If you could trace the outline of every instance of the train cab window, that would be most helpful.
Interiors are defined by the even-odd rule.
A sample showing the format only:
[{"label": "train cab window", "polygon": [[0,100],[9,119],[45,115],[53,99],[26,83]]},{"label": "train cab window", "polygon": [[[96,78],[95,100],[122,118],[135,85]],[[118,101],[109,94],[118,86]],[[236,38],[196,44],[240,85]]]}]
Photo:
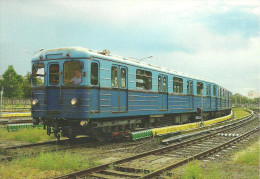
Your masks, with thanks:
[{"label": "train cab window", "polygon": [[163,92],[167,92],[167,76],[164,76],[163,81]]},{"label": "train cab window", "polygon": [[214,85],[213,88],[213,96],[216,96],[216,85]]},{"label": "train cab window", "polygon": [[210,96],[211,94],[211,85],[209,83],[206,87],[206,92],[207,96]]},{"label": "train cab window", "polygon": [[121,88],[126,88],[126,69],[125,68],[121,68]]},{"label": "train cab window", "polygon": [[114,87],[118,87],[117,78],[118,74],[118,70],[117,67],[113,66],[111,69],[111,86]]},{"label": "train cab window", "polygon": [[91,85],[98,85],[98,63],[92,62],[91,65]]},{"label": "train cab window", "polygon": [[136,72],[136,87],[137,89],[146,90],[151,90],[152,88],[152,73],[148,71],[137,69]]},{"label": "train cab window", "polygon": [[44,64],[42,63],[35,63],[34,65],[33,63],[32,74],[32,84],[36,86],[44,85],[45,75],[45,71]]},{"label": "train cab window", "polygon": [[191,81],[187,81],[187,94],[193,94],[193,82]]},{"label": "train cab window", "polygon": [[176,93],[183,93],[183,79],[181,78],[174,77],[173,80],[173,92]]},{"label": "train cab window", "polygon": [[82,74],[81,76],[82,70],[84,66],[83,62],[77,61],[68,61],[64,63],[63,72],[63,81],[65,85],[79,85],[81,83],[82,79]]},{"label": "train cab window", "polygon": [[197,82],[197,95],[203,95],[203,89],[204,87],[202,82]]},{"label": "train cab window", "polygon": [[59,64],[51,64],[49,67],[49,84],[52,85],[58,85],[59,83]]}]

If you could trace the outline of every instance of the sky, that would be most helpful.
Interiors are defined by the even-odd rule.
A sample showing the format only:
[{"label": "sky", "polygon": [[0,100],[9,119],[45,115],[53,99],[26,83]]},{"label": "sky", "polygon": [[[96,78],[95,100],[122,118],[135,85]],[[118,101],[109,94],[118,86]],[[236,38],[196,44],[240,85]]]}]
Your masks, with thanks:
[{"label": "sky", "polygon": [[250,91],[260,91],[260,0],[237,0],[233,1],[227,0],[179,0],[169,1],[141,0],[123,1],[109,0],[103,1],[97,0],[0,0],[0,76],[7,69],[8,65],[13,65],[18,74],[25,75],[31,68],[31,54],[23,51],[35,52],[42,48],[46,50],[52,48],[78,46],[101,51],[107,48],[112,54],[140,59],[150,56],[154,57],[144,60],[145,62],[209,79],[236,93],[246,95]]}]

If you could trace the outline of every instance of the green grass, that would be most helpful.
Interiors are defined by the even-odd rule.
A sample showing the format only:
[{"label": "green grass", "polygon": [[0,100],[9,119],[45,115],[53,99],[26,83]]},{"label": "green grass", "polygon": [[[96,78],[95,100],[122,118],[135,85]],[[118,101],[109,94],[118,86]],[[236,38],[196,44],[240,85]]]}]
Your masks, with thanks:
[{"label": "green grass", "polygon": [[244,150],[237,153],[233,156],[233,160],[236,164],[237,163],[245,165],[250,165],[259,166],[259,156],[260,158],[259,152],[260,148],[259,146],[260,144],[258,140],[257,142],[253,144]]},{"label": "green grass", "polygon": [[202,174],[201,175],[201,170],[200,166],[199,166],[197,161],[193,161],[195,162],[188,163],[185,169],[183,176],[183,178],[188,179],[196,178],[200,178]]},{"label": "green grass", "polygon": [[[188,179],[204,179],[211,178],[209,179],[228,178],[233,178],[230,176],[237,177],[241,177],[243,178],[247,176],[248,177],[250,172],[250,178],[258,178],[259,171],[257,173],[254,171],[258,171],[259,167],[260,147],[260,142],[258,141],[253,144],[245,149],[239,152],[236,152],[230,160],[231,160],[231,162],[229,161],[222,164],[216,163],[208,163],[207,167],[205,169],[200,161],[193,161],[187,164],[184,169],[182,176],[178,176],[181,178]],[[239,172],[237,171],[240,170]]]},{"label": "green grass", "polygon": [[249,113],[243,109],[241,108],[233,108],[234,115],[234,119],[236,119],[244,117],[248,115],[249,115]]},{"label": "green grass", "polygon": [[58,152],[46,153],[42,152],[35,156],[21,156],[14,160],[13,161],[1,164],[0,171],[0,178],[48,178],[63,174],[69,173],[74,171],[81,170],[93,167],[99,164],[94,161],[89,160],[88,157],[75,153],[73,153],[70,151],[61,152],[57,151]]},{"label": "green grass", "polygon": [[4,128],[0,128],[0,138],[5,139],[7,139],[21,141],[27,142],[36,143],[52,139],[56,138],[52,135],[50,136],[47,135],[45,130],[36,128],[21,129],[17,131],[13,132],[9,132]]},{"label": "green grass", "polygon": [[195,160],[195,161],[188,163],[186,167],[185,168],[182,179],[183,178],[186,179],[206,179],[208,178],[213,179],[217,179],[221,178],[221,171],[215,166],[211,167],[206,170],[201,167],[198,161]]}]

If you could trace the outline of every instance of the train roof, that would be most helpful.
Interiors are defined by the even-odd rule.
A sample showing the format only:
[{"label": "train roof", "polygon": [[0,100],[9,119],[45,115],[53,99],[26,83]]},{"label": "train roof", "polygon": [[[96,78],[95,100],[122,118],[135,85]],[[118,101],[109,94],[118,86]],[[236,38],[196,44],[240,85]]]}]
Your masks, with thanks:
[{"label": "train roof", "polygon": [[[76,57],[85,58],[90,58],[91,56],[100,58],[105,59],[113,60],[118,62],[141,67],[149,69],[163,72],[167,73],[174,74],[177,76],[189,78],[201,81],[209,82],[212,83],[217,84],[216,82],[207,79],[181,72],[173,70],[163,67],[161,67],[147,63],[146,63],[134,58],[127,58],[120,56],[112,54],[108,51],[110,53],[106,54],[105,53],[95,50],[91,50],[86,48],[80,47],[65,47],[63,48],[56,48],[40,52],[40,54],[38,53],[32,57],[32,61],[37,61],[39,60],[39,56],[42,56],[44,61],[45,56],[58,52],[65,54],[69,53],[71,58],[78,58]],[[219,85],[219,86],[223,88],[223,87]]]}]

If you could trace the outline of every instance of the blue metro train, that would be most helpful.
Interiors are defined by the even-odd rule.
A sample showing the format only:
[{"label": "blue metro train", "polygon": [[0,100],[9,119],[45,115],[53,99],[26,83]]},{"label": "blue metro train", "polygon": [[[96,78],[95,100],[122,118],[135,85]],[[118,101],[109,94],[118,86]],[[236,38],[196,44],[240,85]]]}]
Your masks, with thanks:
[{"label": "blue metro train", "polygon": [[43,51],[36,55],[32,59],[32,115],[34,124],[43,123],[48,135],[52,133],[58,138],[62,135],[73,139],[78,135],[88,135],[99,138],[106,137],[124,136],[138,128],[151,128],[190,122],[195,121],[197,109],[203,107],[203,116],[204,120],[229,114],[232,106],[231,101],[232,93],[214,82],[156,66],[149,64],[130,58],[125,58],[111,54],[106,49],[101,52],[79,47],[72,47],[70,48],[60,48]]}]

